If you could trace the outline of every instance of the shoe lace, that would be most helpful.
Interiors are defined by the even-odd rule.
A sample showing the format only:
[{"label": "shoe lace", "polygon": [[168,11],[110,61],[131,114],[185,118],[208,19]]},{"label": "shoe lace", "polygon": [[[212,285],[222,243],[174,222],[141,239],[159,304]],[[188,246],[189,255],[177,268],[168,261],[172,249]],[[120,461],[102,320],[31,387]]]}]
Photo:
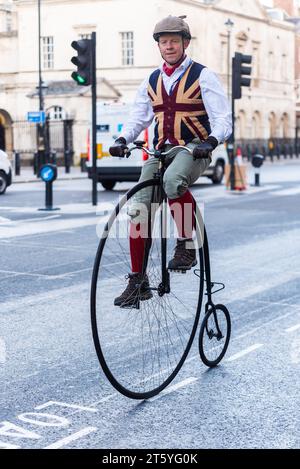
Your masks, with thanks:
[{"label": "shoe lace", "polygon": [[140,289],[142,285],[142,284],[146,279],[145,277],[139,276],[134,275],[129,273],[125,277],[126,280],[129,280],[126,290],[126,292],[132,292],[136,290],[138,288]]}]

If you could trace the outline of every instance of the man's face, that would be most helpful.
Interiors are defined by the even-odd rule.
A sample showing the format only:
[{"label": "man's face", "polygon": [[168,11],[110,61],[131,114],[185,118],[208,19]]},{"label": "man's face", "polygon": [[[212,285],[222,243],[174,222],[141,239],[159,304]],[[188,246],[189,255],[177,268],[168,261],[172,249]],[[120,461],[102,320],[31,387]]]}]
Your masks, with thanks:
[{"label": "man's face", "polygon": [[175,65],[181,58],[185,50],[188,46],[190,41],[187,39],[183,40],[181,34],[163,34],[159,39],[158,46],[161,54],[166,63],[170,65]]}]

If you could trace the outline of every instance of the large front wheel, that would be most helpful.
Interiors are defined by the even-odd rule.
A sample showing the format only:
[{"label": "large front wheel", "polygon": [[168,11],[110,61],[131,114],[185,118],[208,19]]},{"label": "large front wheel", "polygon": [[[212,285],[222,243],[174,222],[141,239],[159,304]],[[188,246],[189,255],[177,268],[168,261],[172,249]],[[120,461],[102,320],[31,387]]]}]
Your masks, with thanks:
[{"label": "large front wheel", "polygon": [[[103,231],[96,256],[92,280],[91,297],[91,314],[93,338],[98,358],[106,377],[117,390],[128,397],[136,399],[147,399],[157,394],[173,380],[182,366],[192,344],[198,324],[203,294],[203,274],[202,223],[200,214],[196,213],[196,251],[197,265],[185,273],[169,272],[169,283],[170,291],[164,291],[164,284],[163,267],[172,257],[177,235],[175,224],[158,180],[150,180],[137,185],[123,197],[109,218],[104,218],[98,228]],[[138,302],[135,306],[123,308],[114,304],[115,300],[126,288],[128,281],[128,274],[131,270],[131,256],[136,255],[134,243],[130,242],[132,223],[151,226],[148,236],[146,262],[144,275],[149,279],[150,298]],[[152,199],[152,210],[143,211],[143,203]],[[165,232],[166,244],[162,243],[161,236]]]}]

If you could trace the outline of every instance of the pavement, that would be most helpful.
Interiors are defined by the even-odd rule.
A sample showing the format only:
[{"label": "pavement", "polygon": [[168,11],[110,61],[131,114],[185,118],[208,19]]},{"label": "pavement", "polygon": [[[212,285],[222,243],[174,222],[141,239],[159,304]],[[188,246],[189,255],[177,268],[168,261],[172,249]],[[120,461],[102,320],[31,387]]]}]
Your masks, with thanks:
[{"label": "pavement", "polygon": [[[71,166],[70,173],[66,173],[64,167],[58,167],[58,175],[57,179],[61,180],[84,179],[88,177],[86,172],[81,172],[81,168],[78,166]],[[17,176],[13,174],[13,183],[41,182],[40,178],[33,174],[32,168],[26,167],[22,167],[19,175]]]}]

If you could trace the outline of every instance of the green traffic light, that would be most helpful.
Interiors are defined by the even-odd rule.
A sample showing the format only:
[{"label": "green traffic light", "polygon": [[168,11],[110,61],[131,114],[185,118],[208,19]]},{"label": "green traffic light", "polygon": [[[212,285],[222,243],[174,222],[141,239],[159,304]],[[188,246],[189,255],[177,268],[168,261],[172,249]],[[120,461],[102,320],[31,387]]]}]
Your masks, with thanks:
[{"label": "green traffic light", "polygon": [[75,72],[73,72],[72,75],[71,75],[74,80],[80,85],[85,85],[87,82],[86,78],[82,77],[79,73]]},{"label": "green traffic light", "polygon": [[77,79],[78,83],[83,84],[87,83],[86,82],[86,80],[82,77],[79,75],[78,74]]}]

